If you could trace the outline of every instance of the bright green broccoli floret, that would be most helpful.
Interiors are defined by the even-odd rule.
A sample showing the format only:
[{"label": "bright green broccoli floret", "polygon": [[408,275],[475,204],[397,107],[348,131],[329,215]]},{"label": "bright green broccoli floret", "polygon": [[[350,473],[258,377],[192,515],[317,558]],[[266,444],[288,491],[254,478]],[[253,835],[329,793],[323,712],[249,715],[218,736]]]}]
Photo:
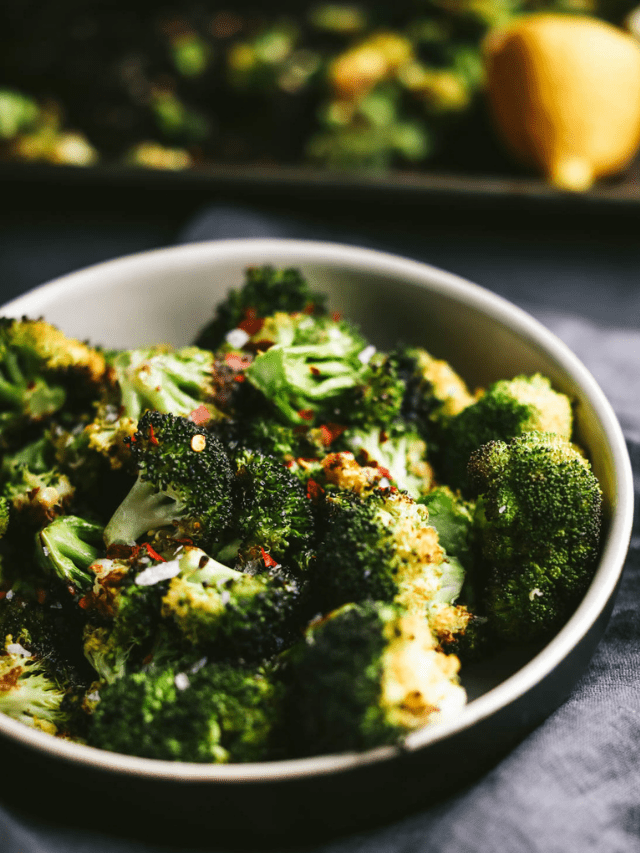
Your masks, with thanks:
[{"label": "bright green broccoli floret", "polygon": [[309,627],[303,640],[286,654],[284,676],[288,691],[285,719],[295,752],[306,755],[365,749],[398,742],[408,731],[446,719],[457,713],[466,701],[465,692],[458,682],[459,660],[438,651],[426,621],[419,614],[409,615],[399,607],[376,602],[349,604]]},{"label": "bright green broccoli floret", "polygon": [[285,335],[281,327],[279,342],[260,352],[244,372],[245,379],[260,391],[284,421],[293,425],[317,425],[328,420],[339,421],[345,401],[344,394],[347,390],[353,391],[366,384],[368,352],[366,342],[355,328],[343,321],[324,317],[303,316],[286,328],[289,334]]},{"label": "bright green broccoli floret", "polygon": [[205,546],[217,541],[230,523],[232,511],[231,489],[233,476],[228,458],[220,441],[211,433],[204,431],[188,419],[148,410],[143,416],[131,441],[131,452],[139,472],[137,480],[107,525],[104,536],[107,544],[119,543],[134,544],[137,539],[148,532],[163,529],[176,538],[188,538]]},{"label": "bright green broccoli floret", "polygon": [[85,344],[65,336],[60,330],[41,320],[1,318],[0,323],[0,426],[7,431],[16,431],[32,423],[41,422],[77,398],[96,399],[109,372],[103,355]]},{"label": "bright green broccoli floret", "polygon": [[232,463],[235,470],[233,485],[234,505],[234,517],[230,533],[237,543],[237,558],[239,566],[257,564],[262,566],[265,559],[270,563],[282,563],[295,570],[305,570],[312,557],[314,525],[310,502],[301,483],[283,464],[273,457],[264,455],[257,451],[245,449],[236,453]]},{"label": "bright green broccoli floret", "polygon": [[471,478],[479,494],[476,515],[486,576],[485,608],[492,630],[501,638],[514,641],[527,641],[546,638],[566,620],[591,581],[598,554],[602,497],[601,490],[588,462],[573,445],[554,434],[530,432],[509,442],[490,442],[472,455],[469,467]]},{"label": "bright green broccoli floret", "polygon": [[91,745],[121,753],[163,760],[217,763],[262,761],[272,757],[272,739],[281,704],[281,691],[264,669],[253,669],[199,661],[196,665],[155,669],[127,675],[100,690],[98,704],[91,719],[88,740]]},{"label": "bright green broccoli floret", "polygon": [[280,651],[295,640],[300,618],[301,589],[299,583],[280,567],[274,566],[260,574],[247,574],[228,568],[195,548],[186,548],[178,558],[180,573],[172,579],[162,601],[162,615],[176,626],[183,637],[193,646],[216,651],[217,656],[251,659],[262,659]]},{"label": "bright green broccoli floret", "polygon": [[490,441],[496,440],[507,441],[518,435],[529,431],[552,432],[567,440],[572,436],[572,409],[569,397],[553,390],[548,378],[536,374],[530,377],[520,376],[510,380],[501,380],[490,385],[480,399],[446,421],[443,428],[438,464],[442,477],[447,484],[455,488],[468,489],[467,467],[471,453]]},{"label": "bright green broccoli floret", "polygon": [[306,280],[297,269],[276,269],[270,266],[250,267],[246,272],[246,281],[240,290],[231,290],[226,298],[217,308],[214,318],[201,332],[196,342],[197,346],[215,351],[223,344],[228,333],[238,328],[243,329],[250,334],[261,319],[271,316],[278,312],[291,313],[302,312],[310,314],[324,314],[326,297],[312,290]]},{"label": "bright green broccoli floret", "polygon": [[86,590],[93,584],[93,577],[88,567],[104,553],[103,532],[102,526],[76,516],[60,516],[41,530],[36,538],[36,552],[39,563],[45,572],[53,573],[62,581],[81,592]]}]

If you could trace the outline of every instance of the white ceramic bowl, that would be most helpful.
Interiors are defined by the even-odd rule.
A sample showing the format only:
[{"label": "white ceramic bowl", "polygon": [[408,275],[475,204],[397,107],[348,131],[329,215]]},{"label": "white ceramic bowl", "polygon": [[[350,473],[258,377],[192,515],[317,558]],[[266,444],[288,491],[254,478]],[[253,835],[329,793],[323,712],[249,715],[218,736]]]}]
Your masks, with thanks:
[{"label": "white ceramic bowl", "polygon": [[316,288],[327,292],[332,307],[355,321],[381,349],[401,341],[422,346],[450,361],[472,387],[520,373],[542,372],[576,401],[577,440],[587,449],[604,492],[604,533],[601,559],[594,580],[572,618],[545,648],[508,653],[466,672],[465,681],[472,701],[455,721],[411,734],[402,748],[387,747],[360,754],[346,754],[260,764],[226,765],[176,764],[108,753],[48,736],[0,715],[0,737],[18,762],[29,758],[79,790],[90,786],[127,791],[127,800],[155,807],[166,801],[202,823],[202,817],[237,840],[294,832],[314,833],[331,814],[329,825],[335,831],[390,817],[469,781],[494,761],[562,702],[587,664],[606,625],[628,547],[633,515],[632,473],[625,443],[616,417],[594,378],[562,342],[526,313],[488,291],[438,269],[387,254],[336,244],[288,240],[233,240],[190,245],[149,252],[97,265],[43,285],[3,307],[2,314],[13,316],[42,316],[74,336],[111,347],[131,347],[164,341],[182,346],[192,341],[229,288],[240,286],[247,265],[299,266]]}]

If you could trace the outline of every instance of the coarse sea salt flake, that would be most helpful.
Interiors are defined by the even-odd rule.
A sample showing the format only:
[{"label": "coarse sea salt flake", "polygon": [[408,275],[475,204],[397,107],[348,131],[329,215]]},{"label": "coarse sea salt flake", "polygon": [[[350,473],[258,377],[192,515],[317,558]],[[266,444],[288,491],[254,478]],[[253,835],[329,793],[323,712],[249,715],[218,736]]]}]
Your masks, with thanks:
[{"label": "coarse sea salt flake", "polygon": [[135,583],[142,586],[150,586],[162,581],[175,577],[180,573],[180,564],[178,560],[174,560],[156,564],[145,569],[136,576]]},{"label": "coarse sea salt flake", "polygon": [[225,339],[228,344],[234,348],[241,349],[246,344],[250,337],[248,333],[242,329],[236,328],[227,333]]},{"label": "coarse sea salt flake", "polygon": [[32,653],[26,649],[19,643],[11,643],[6,646],[6,650],[9,654],[13,655],[17,655],[25,658],[32,657]]},{"label": "coarse sea salt flake", "polygon": [[191,685],[188,677],[185,672],[180,672],[175,675],[174,679],[174,683],[177,689],[182,691],[187,689]]},{"label": "coarse sea salt flake", "polygon": [[375,346],[369,345],[358,354],[358,358],[362,364],[368,364],[371,359],[376,352]]}]

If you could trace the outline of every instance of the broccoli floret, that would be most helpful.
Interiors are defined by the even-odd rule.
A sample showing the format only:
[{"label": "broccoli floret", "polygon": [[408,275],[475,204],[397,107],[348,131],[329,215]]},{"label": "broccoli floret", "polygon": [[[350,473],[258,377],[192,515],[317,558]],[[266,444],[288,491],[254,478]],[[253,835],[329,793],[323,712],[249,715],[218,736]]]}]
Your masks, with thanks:
[{"label": "broccoli floret", "polygon": [[[368,599],[390,602],[394,600],[411,607],[425,608],[435,597],[451,564],[439,542],[435,528],[429,524],[427,510],[404,493],[382,488],[361,496],[349,490],[329,495],[313,577],[318,596],[326,612],[349,602],[358,602]],[[461,587],[463,571],[456,565],[456,572]]]},{"label": "broccoli floret", "polygon": [[480,399],[446,421],[443,428],[437,463],[442,479],[453,488],[468,490],[467,467],[471,453],[492,440],[508,441],[516,436],[529,431],[552,432],[567,440],[572,436],[572,403],[567,396],[552,389],[549,379],[538,374],[531,376],[519,376],[509,380],[500,380],[490,385]]},{"label": "broccoli floret", "polygon": [[104,553],[103,532],[102,525],[88,521],[77,516],[68,515],[59,517],[42,529],[36,537],[36,552],[39,564],[45,572],[54,574],[67,585],[80,592],[88,590],[93,582],[93,575],[89,567]]},{"label": "broccoli floret", "polygon": [[68,511],[75,494],[75,489],[66,474],[59,469],[54,460],[54,447],[46,435],[21,448],[13,454],[6,454],[2,462],[0,473],[1,491],[12,507],[13,522],[21,528],[37,529],[52,521],[55,517]]},{"label": "broccoli floret", "polygon": [[76,400],[97,399],[109,372],[108,365],[100,352],[74,339],[66,337],[60,330],[41,320],[0,318],[0,425],[5,433],[18,432],[30,424],[42,421]]},{"label": "broccoli floret", "polygon": [[[173,568],[169,561],[165,561],[152,550],[134,548],[128,557],[98,560],[90,566],[94,576],[93,586],[81,601],[81,606],[88,619],[84,629],[83,642],[84,655],[104,683],[111,683],[131,671],[139,670],[144,660],[154,657],[157,650],[168,638],[163,633],[160,614],[162,597],[166,592]],[[180,654],[179,638],[174,643],[176,656]]]},{"label": "broccoli floret", "polygon": [[10,501],[5,497],[0,497],[0,539],[2,539],[8,530],[10,513]]},{"label": "broccoli floret", "polygon": [[240,567],[265,560],[270,564],[283,563],[295,570],[305,570],[313,556],[314,521],[309,500],[299,480],[278,460],[254,450],[244,449],[236,453],[233,462],[235,473],[233,484],[234,505],[235,509],[230,535],[237,541],[237,562]]},{"label": "broccoli floret", "polygon": [[347,389],[354,390],[366,384],[368,351],[367,343],[355,329],[346,322],[325,317],[302,316],[288,327],[289,336],[281,335],[279,342],[260,352],[244,372],[245,379],[261,392],[286,424],[314,426],[327,421],[340,421],[346,400],[344,393]]},{"label": "broccoli floret", "polygon": [[91,719],[88,740],[91,745],[116,752],[163,760],[217,763],[262,761],[272,757],[273,734],[281,706],[281,690],[264,668],[246,668],[199,661],[183,668],[170,667],[129,674],[99,690],[99,701]]},{"label": "broccoli floret", "polygon": [[222,345],[229,332],[238,329],[250,335],[255,333],[259,328],[263,319],[279,312],[291,313],[302,312],[309,314],[324,314],[326,297],[311,290],[308,283],[297,269],[276,269],[270,266],[248,268],[242,289],[230,291],[227,297],[217,308],[214,318],[200,333],[196,341],[196,345],[205,349],[216,350]]},{"label": "broccoli floret", "polygon": [[517,437],[510,442],[493,441],[478,450],[470,457],[469,472],[478,494],[476,517],[486,578],[484,605],[491,628],[496,635],[505,640],[526,642],[547,638],[566,621],[591,580],[598,556],[602,498],[601,490],[587,460],[576,447],[555,434],[531,432]]},{"label": "broccoli floret", "polygon": [[3,640],[0,656],[0,712],[5,714],[31,727],[55,734],[65,718],[62,706],[66,694],[46,671],[43,661],[34,655],[8,634]]},{"label": "broccoli floret", "polygon": [[388,473],[390,482],[416,499],[430,490],[433,484],[433,469],[427,458],[427,445],[418,432],[405,422],[397,421],[386,428],[376,428],[365,430],[351,428],[343,432],[336,444],[340,447],[352,452],[356,461],[362,466],[373,466],[385,469]]},{"label": "broccoli floret", "polygon": [[[110,359],[117,380],[119,410],[123,416],[137,421],[147,409],[186,417],[215,396],[214,375],[214,359],[211,352],[194,346],[174,350],[170,347],[158,345],[150,348],[120,351]],[[215,406],[209,401],[208,407],[209,417],[220,417]]]},{"label": "broccoli floret", "polygon": [[139,471],[137,480],[106,526],[105,541],[107,545],[118,543],[132,544],[145,533],[165,528],[177,538],[187,538],[205,546],[217,541],[230,523],[232,512],[231,490],[233,477],[229,460],[219,439],[212,433],[208,433],[187,419],[148,410],[141,418],[138,429],[131,441],[131,453]]},{"label": "broccoli floret", "polygon": [[288,646],[297,638],[301,616],[301,588],[299,583],[280,566],[273,566],[257,575],[240,572],[223,565],[196,548],[185,548],[178,560],[180,571],[171,581],[162,601],[162,616],[175,624],[183,637],[192,645],[228,658],[264,659]]},{"label": "broccoli floret", "polygon": [[85,616],[65,592],[41,579],[40,585],[25,586],[24,592],[16,592],[15,586],[0,601],[0,636],[3,640],[8,634],[34,658],[42,662],[43,671],[67,694],[66,707],[84,691],[93,677],[82,653],[82,634]]},{"label": "broccoli floret", "polygon": [[397,742],[408,732],[450,718],[462,708],[466,700],[465,692],[458,682],[459,660],[453,655],[446,655],[440,652],[424,618],[417,614],[411,615],[396,606],[371,601],[360,604],[348,604],[309,627],[303,640],[286,653],[283,677],[287,686],[285,719],[294,750],[298,754],[315,754],[365,749]]},{"label": "broccoli floret", "polygon": [[387,429],[400,417],[406,388],[404,378],[400,373],[397,360],[394,356],[374,351],[373,347],[369,347],[358,355],[366,366],[354,388],[346,390],[343,400],[338,400],[335,405],[339,420],[364,430],[381,429]]},{"label": "broccoli floret", "polygon": [[463,379],[457,374],[448,362],[435,358],[423,348],[411,347],[397,351],[393,356],[398,374],[404,382],[405,390],[401,408],[401,416],[421,430],[425,438],[429,440],[433,437],[434,427],[441,419],[455,416],[474,402],[474,398]]}]

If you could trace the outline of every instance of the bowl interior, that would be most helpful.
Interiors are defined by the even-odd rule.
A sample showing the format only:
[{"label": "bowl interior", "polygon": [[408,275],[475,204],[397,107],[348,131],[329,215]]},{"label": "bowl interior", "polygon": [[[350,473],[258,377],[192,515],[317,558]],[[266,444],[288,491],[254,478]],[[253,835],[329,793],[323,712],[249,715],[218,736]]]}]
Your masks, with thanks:
[{"label": "bowl interior", "polygon": [[[142,254],[84,270],[37,289],[4,307],[5,315],[43,316],[69,334],[108,347],[132,347],[161,342],[183,345],[191,343],[228,290],[242,284],[246,266],[265,264],[300,267],[315,287],[327,293],[331,307],[359,324],[365,335],[383,350],[399,342],[424,346],[435,356],[447,359],[473,388],[499,378],[540,371],[575,401],[577,439],[589,454],[605,495],[605,545],[596,588],[562,633],[564,638],[539,654],[539,648],[507,652],[487,666],[468,669],[462,676],[472,701],[459,725],[467,725],[477,707],[484,713],[524,692],[540,677],[541,670],[527,669],[535,658],[543,660],[542,672],[550,670],[591,625],[614,589],[622,564],[630,531],[632,491],[628,460],[617,421],[595,381],[564,345],[528,315],[485,290],[442,271],[385,254],[344,246],[298,241],[242,240],[199,244]],[[91,749],[63,743],[57,751],[77,749],[76,759],[91,761]],[[218,768],[198,768],[201,777],[220,775]],[[426,730],[418,740],[422,746],[438,735]],[[226,767],[221,775],[242,774],[248,771]],[[119,766],[133,768],[139,760],[126,760]]]}]

